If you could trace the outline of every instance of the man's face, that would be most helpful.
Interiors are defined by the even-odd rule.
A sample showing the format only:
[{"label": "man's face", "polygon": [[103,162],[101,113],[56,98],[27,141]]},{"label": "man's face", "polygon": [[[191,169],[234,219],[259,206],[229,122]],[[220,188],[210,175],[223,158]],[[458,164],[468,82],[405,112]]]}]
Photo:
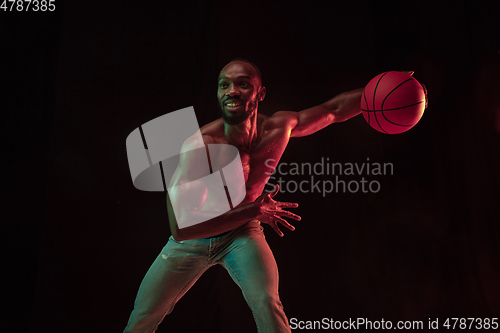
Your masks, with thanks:
[{"label": "man's face", "polygon": [[225,122],[231,125],[239,124],[245,121],[256,109],[258,102],[264,99],[265,92],[265,88],[262,87],[257,73],[253,66],[245,62],[236,61],[228,64],[222,69],[219,76],[218,89],[217,95],[223,118]]}]

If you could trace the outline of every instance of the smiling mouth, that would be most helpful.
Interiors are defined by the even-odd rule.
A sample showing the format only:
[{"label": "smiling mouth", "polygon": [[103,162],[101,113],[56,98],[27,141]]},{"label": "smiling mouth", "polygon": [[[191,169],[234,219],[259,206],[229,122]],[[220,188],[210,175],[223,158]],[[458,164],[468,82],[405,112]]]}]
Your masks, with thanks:
[{"label": "smiling mouth", "polygon": [[238,101],[232,100],[234,101],[229,101],[224,104],[227,109],[232,112],[240,110],[243,105],[244,104],[240,101]]},{"label": "smiling mouth", "polygon": [[239,102],[231,102],[224,104],[228,107],[234,108],[237,107],[244,105],[243,104]]}]

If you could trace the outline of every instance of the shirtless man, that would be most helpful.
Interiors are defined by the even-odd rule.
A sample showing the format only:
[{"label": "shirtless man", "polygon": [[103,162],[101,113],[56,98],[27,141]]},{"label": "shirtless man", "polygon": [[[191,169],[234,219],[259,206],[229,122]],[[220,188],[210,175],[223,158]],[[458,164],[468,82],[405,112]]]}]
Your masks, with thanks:
[{"label": "shirtless man", "polygon": [[[168,194],[167,204],[172,235],[141,283],[134,307],[125,332],[154,332],[166,314],[170,313],[177,302],[209,267],[218,264],[222,265],[241,289],[245,299],[252,311],[259,332],[291,332],[278,295],[278,271],[274,257],[265,239],[261,223],[270,225],[279,236],[284,236],[278,225],[295,230],[284,218],[300,220],[299,216],[285,209],[297,207],[297,203],[277,202],[273,198],[279,190],[277,184],[272,194],[263,191],[265,186],[291,138],[309,135],[335,122],[341,122],[359,114],[362,88],[341,94],[322,104],[299,112],[279,111],[269,117],[258,113],[258,103],[265,99],[266,89],[262,84],[262,77],[257,67],[247,60],[232,60],[220,72],[217,96],[223,117],[201,128],[201,134],[205,144],[227,144],[237,147],[240,156],[245,180],[245,196],[242,202],[227,212],[204,222],[180,229],[176,221],[183,216],[174,215]],[[195,183],[188,193],[192,212],[202,214],[201,209],[206,203],[206,190],[201,182],[195,181],[206,175],[200,174],[198,155],[186,153],[181,155],[178,167],[170,184]],[[196,147],[195,139],[187,139],[183,146],[188,152],[191,146]],[[184,195],[171,190],[170,196]]]}]

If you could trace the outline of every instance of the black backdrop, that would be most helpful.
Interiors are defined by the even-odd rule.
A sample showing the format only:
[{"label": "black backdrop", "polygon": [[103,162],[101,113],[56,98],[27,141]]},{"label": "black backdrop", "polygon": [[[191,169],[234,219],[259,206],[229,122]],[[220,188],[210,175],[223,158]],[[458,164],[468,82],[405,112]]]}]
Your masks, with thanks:
[{"label": "black backdrop", "polygon": [[[384,135],[370,128],[360,116],[307,137],[291,140],[281,162],[316,163],[322,158],[341,163],[367,162],[393,163],[393,175],[365,177],[381,184],[379,193],[280,193],[277,199],[301,203],[296,212],[304,218],[282,240],[268,227],[265,233],[280,268],[280,294],[288,317],[303,320],[366,318],[373,320],[422,320],[427,327],[428,318],[467,317],[500,317],[499,160],[500,105],[498,95],[500,71],[499,4],[494,1],[407,1],[403,7],[372,1],[333,1],[323,5],[313,2],[267,1],[139,2],[123,1],[56,1],[56,12],[1,13],[4,79],[3,99],[6,196],[4,230],[8,239],[5,254],[5,289],[15,332],[120,332],[126,324],[139,283],[170,234],[163,194],[137,191],[131,183],[124,140],[133,129],[158,116],[193,104],[201,126],[218,117],[215,97],[217,72],[233,57],[245,57],[260,66],[268,94],[258,111],[271,116],[276,110],[300,110],[324,102],[339,93],[364,86],[374,76],[386,70],[410,70],[429,89],[429,107],[418,125],[402,135]],[[159,327],[159,332],[255,332],[252,314],[226,272],[216,267],[207,272]],[[299,181],[310,176],[284,176],[285,181]],[[357,175],[343,180],[361,180]]]}]

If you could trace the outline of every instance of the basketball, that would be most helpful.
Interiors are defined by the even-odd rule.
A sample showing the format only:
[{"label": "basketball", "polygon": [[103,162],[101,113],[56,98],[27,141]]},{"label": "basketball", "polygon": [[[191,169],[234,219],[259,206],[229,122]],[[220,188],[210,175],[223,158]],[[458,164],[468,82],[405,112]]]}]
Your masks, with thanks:
[{"label": "basketball", "polygon": [[378,75],[371,80],[366,86],[361,97],[361,110],[365,119],[371,127],[380,132],[388,134],[398,134],[407,131],[417,124],[422,116],[426,106],[426,93],[420,83],[408,73],[396,71],[389,71]]}]

